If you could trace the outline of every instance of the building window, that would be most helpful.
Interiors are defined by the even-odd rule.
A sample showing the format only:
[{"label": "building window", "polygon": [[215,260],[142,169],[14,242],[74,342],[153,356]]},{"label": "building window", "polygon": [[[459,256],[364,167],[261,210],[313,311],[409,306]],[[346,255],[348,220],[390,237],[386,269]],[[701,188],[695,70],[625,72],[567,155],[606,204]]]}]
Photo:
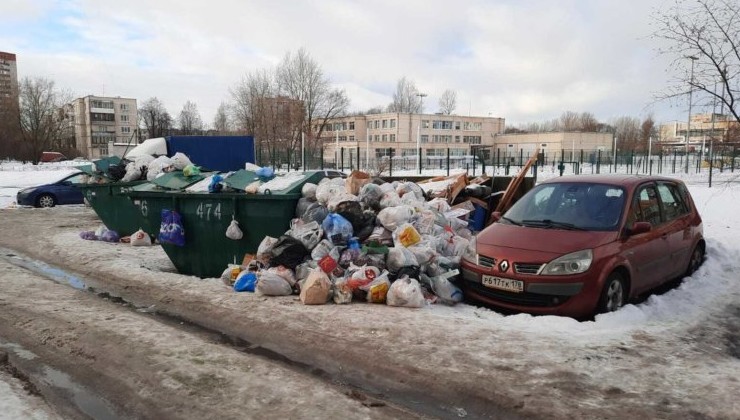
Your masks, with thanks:
[{"label": "building window", "polygon": [[391,156],[392,152],[392,148],[376,148],[375,151],[376,158],[381,158],[389,156]]},{"label": "building window", "polygon": [[131,131],[131,127],[121,127],[121,133],[124,134],[129,134]]},{"label": "building window", "polygon": [[391,119],[390,122],[390,128],[395,128],[396,126],[396,121],[395,119]]},{"label": "building window", "polygon": [[478,131],[482,130],[482,123],[480,122],[469,122],[465,121],[463,125],[463,129],[465,130],[472,131]]},{"label": "building window", "polygon": [[445,156],[446,154],[446,149],[426,149],[425,151],[427,156],[429,157],[434,156]]},{"label": "building window", "polygon": [[464,136],[463,139],[463,143],[474,144],[481,144],[481,136]]},{"label": "building window", "polygon": [[412,148],[405,148],[401,150],[401,153],[402,157],[412,156],[416,156],[417,152],[416,149]]},{"label": "building window", "polygon": [[123,122],[129,122],[129,116],[127,115],[120,115],[120,121]]},{"label": "building window", "polygon": [[461,128],[461,122],[459,121],[457,121],[453,124],[455,124],[455,130],[460,130]]},{"label": "building window", "polygon": [[375,120],[374,123],[374,128],[376,129],[380,128],[379,127],[380,120]]},{"label": "building window", "polygon": [[119,105],[119,109],[122,111],[128,111],[129,109],[129,105],[127,104],[122,103],[120,104]]},{"label": "building window", "polygon": [[388,135],[387,134],[383,134],[382,137],[382,142],[387,142],[388,138]]},{"label": "building window", "polygon": [[422,120],[422,128],[429,128],[429,120]]},{"label": "building window", "polygon": [[374,137],[374,141],[377,142],[381,141],[380,140],[380,136],[379,135],[375,135]]},{"label": "building window", "polygon": [[349,128],[350,130],[354,130],[355,128],[355,123],[354,121],[350,121],[349,124]]},{"label": "building window", "polygon": [[114,109],[114,105],[112,101],[92,100],[91,100],[90,104],[91,108],[112,109]]},{"label": "building window", "polygon": [[420,143],[428,143],[429,141],[429,136],[427,135],[421,135]]},{"label": "building window", "polygon": [[455,143],[460,143],[460,136],[455,136]]},{"label": "building window", "polygon": [[452,121],[437,120],[433,120],[435,121],[432,121],[432,128],[434,129],[451,130],[452,128]]},{"label": "building window", "polygon": [[383,129],[388,128],[388,120],[384,119],[382,121],[382,127]]},{"label": "building window", "polygon": [[396,135],[394,134],[390,134],[390,142],[396,142]]},{"label": "building window", "polygon": [[353,135],[349,136],[349,140],[350,142],[354,142],[355,141],[355,137],[356,136]]}]

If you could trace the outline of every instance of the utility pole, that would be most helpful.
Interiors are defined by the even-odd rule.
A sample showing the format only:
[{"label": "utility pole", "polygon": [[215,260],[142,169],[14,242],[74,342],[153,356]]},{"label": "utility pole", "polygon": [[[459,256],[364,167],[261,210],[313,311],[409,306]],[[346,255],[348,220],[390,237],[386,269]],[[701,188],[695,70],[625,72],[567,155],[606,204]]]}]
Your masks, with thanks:
[{"label": "utility pole", "polygon": [[417,128],[417,145],[416,150],[418,155],[417,158],[417,169],[419,174],[421,174],[421,157],[420,134],[420,130],[422,122],[423,106],[423,98],[428,95],[424,93],[417,93],[416,96],[420,97],[420,105],[419,122]]},{"label": "utility pole", "polygon": [[687,124],[686,134],[685,153],[686,162],[685,165],[685,173],[688,174],[689,167],[688,158],[689,149],[690,131],[690,126],[692,103],[693,84],[694,70],[694,63],[698,58],[694,56],[685,57],[691,60],[691,65],[689,97],[689,104]]}]

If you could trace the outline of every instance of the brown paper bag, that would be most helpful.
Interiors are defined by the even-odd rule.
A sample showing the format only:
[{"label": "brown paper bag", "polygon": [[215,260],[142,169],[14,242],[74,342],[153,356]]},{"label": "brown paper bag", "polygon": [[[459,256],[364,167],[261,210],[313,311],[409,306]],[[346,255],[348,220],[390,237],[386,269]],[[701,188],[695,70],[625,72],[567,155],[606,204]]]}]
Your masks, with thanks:
[{"label": "brown paper bag", "polygon": [[302,288],[301,287],[300,298],[301,302],[306,305],[322,305],[327,303],[331,297],[331,283],[328,277],[321,269],[318,268],[311,271]]},{"label": "brown paper bag", "polygon": [[361,188],[366,184],[371,182],[370,176],[366,173],[358,170],[353,170],[350,175],[345,181],[346,190],[349,194],[358,195]]}]

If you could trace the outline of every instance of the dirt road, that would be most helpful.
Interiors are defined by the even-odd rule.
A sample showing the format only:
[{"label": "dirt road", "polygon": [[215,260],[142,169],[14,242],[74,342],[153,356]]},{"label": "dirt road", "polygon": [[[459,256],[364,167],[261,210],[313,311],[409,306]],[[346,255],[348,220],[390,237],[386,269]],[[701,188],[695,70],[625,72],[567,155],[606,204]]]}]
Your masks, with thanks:
[{"label": "dirt road", "polygon": [[[740,312],[727,301],[717,302],[703,313],[674,322],[652,321],[633,326],[616,324],[614,316],[591,324],[574,322],[567,331],[548,331],[549,317],[507,317],[466,305],[451,308],[435,306],[419,310],[364,304],[305,307],[294,297],[269,298],[248,294],[235,294],[216,279],[204,280],[176,274],[160,248],[138,248],[79,240],[78,231],[94,229],[99,222],[90,209],[74,208],[0,210],[0,246],[72,271],[98,296],[53,283],[0,259],[0,338],[19,344],[99,393],[104,404],[129,415],[187,418],[215,417],[212,410],[218,409],[221,416],[271,417],[280,406],[279,416],[347,418],[420,416],[458,418],[740,418],[737,341]],[[150,313],[137,313],[128,308],[113,308],[98,295],[119,297]],[[230,337],[232,342],[246,344],[252,354],[235,351],[234,346],[203,335],[203,329]],[[153,319],[152,312],[199,326],[197,333]]]}]

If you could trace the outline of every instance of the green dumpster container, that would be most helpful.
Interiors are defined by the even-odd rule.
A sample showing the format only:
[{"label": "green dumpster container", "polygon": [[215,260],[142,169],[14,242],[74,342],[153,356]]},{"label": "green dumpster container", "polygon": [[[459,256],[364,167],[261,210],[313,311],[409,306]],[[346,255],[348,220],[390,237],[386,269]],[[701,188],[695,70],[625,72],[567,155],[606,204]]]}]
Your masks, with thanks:
[{"label": "green dumpster container", "polygon": [[[147,184],[136,187],[127,193],[133,202],[140,210],[142,224],[147,226],[148,232],[157,234],[161,225],[161,210],[166,209],[176,210],[181,216],[185,234],[185,246],[181,247],[169,244],[161,244],[164,250],[180,273],[206,278],[220,276],[229,263],[240,263],[246,253],[254,253],[265,236],[279,237],[289,229],[298,201],[301,197],[300,188],[307,182],[318,182],[324,175],[322,171],[306,172],[302,179],[291,182],[288,187],[266,194],[248,194],[239,192],[205,193],[193,193],[178,191],[159,191]],[[244,235],[241,240],[231,240],[224,235],[232,220],[237,220]]]},{"label": "green dumpster container", "polygon": [[121,236],[126,236],[130,235],[142,227],[139,215],[139,209],[134,205],[126,194],[132,188],[147,182],[145,181],[134,181],[130,182],[117,182],[97,184],[85,184],[79,186],[84,196],[103,223],[108,229],[116,231]]}]

